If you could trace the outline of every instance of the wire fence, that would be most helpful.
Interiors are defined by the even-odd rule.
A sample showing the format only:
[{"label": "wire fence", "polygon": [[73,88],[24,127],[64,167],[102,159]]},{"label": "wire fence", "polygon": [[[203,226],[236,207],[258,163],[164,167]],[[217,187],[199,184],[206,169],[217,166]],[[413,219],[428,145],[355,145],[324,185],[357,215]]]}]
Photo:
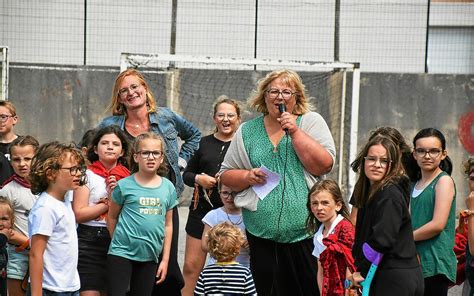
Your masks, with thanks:
[{"label": "wire fence", "polygon": [[270,59],[359,62],[364,72],[436,73],[474,73],[474,0],[348,0],[296,0],[292,1],[248,0],[232,1],[210,0],[173,0],[163,1],[141,0],[131,2],[120,0],[55,0],[28,0],[22,1],[0,0],[0,45],[9,46],[11,63],[22,63],[101,66],[119,66],[121,52],[177,54]]}]

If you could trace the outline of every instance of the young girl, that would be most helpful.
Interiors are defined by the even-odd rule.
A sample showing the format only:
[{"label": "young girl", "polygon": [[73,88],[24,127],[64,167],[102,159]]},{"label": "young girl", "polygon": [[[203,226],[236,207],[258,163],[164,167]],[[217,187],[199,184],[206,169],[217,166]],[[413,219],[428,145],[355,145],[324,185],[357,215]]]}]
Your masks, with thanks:
[{"label": "young girl", "polygon": [[7,267],[8,287],[8,294],[11,296],[21,296],[25,294],[22,288],[22,282],[27,278],[29,249],[28,230],[28,215],[36,200],[37,196],[32,193],[30,189],[31,186],[27,178],[30,172],[31,162],[38,148],[39,144],[37,140],[31,136],[20,136],[12,142],[10,148],[11,164],[15,173],[3,184],[3,188],[0,191],[0,195],[8,198],[12,204],[16,218],[13,227],[12,235],[9,241],[10,244],[7,249],[9,258]]},{"label": "young girl", "polygon": [[[344,281],[349,273],[349,268],[353,273],[354,269],[354,261],[352,257],[351,251],[354,239],[354,229],[349,219],[349,214],[338,185],[335,181],[327,179],[316,183],[311,189],[308,195],[307,206],[309,214],[306,221],[307,230],[311,234],[316,233],[314,236],[314,249],[312,254],[318,259],[318,266],[317,281],[320,293],[324,296],[329,295],[344,295]],[[340,249],[342,252],[335,251]]]},{"label": "young girl", "polygon": [[124,166],[127,162],[128,144],[125,133],[117,126],[108,126],[97,131],[88,146],[87,155],[90,164],[86,172],[87,183],[74,191],[73,200],[73,208],[78,225],[79,253],[78,270],[81,282],[81,296],[105,295],[106,289],[106,270],[107,254],[111,240],[106,225],[105,217],[109,208],[108,204],[110,195],[118,180],[130,175],[129,170]]},{"label": "young girl", "polygon": [[[112,194],[112,198],[109,202],[109,208],[107,226],[112,237],[107,260],[108,288],[108,295],[124,295],[130,285],[130,295],[151,295],[156,277],[156,283],[162,283],[166,277],[170,252],[172,231],[172,209],[178,204],[175,189],[172,183],[162,176],[166,173],[163,152],[164,147],[163,140],[158,135],[149,132],[137,136],[133,145],[133,175],[119,181]],[[162,252],[162,261],[157,260]]]},{"label": "young girl", "polygon": [[256,295],[256,292],[251,272],[248,268],[235,261],[245,241],[245,239],[240,229],[228,222],[223,222],[215,226],[208,232],[207,247],[212,257],[216,259],[215,263],[206,266],[201,273],[199,277],[194,291],[194,295]]},{"label": "young girl", "polygon": [[7,295],[7,287],[6,270],[8,258],[7,252],[7,248],[6,248],[8,240],[11,236],[11,228],[14,223],[14,216],[12,204],[10,202],[7,197],[0,196],[0,273],[1,271],[0,280],[0,295]]},{"label": "young girl", "polygon": [[[245,227],[240,208],[236,207],[234,203],[234,194],[228,186],[219,183],[218,186],[219,193],[223,206],[207,213],[205,217],[202,220],[204,227],[202,238],[202,249],[206,254],[208,251],[208,233],[211,228],[220,223],[225,222],[232,224],[240,229],[243,234],[245,234]],[[245,240],[239,255],[236,260],[236,261],[248,268],[250,264],[250,260],[247,241]],[[208,265],[216,262],[216,259],[211,256],[208,261]]]},{"label": "young girl", "polygon": [[419,131],[413,141],[414,149],[413,156],[416,161],[418,176],[411,195],[411,209],[413,228],[413,233],[418,253],[420,257],[425,285],[425,295],[447,295],[448,286],[456,281],[456,268],[457,260],[453,250],[455,233],[455,186],[450,174],[452,170],[452,164],[447,154],[445,137],[439,130],[432,128],[427,128]]},{"label": "young girl", "polygon": [[77,270],[78,254],[78,245],[75,219],[70,200],[65,198],[67,191],[75,189],[84,184],[86,166],[81,152],[72,145],[68,145],[52,142],[41,146],[32,161],[30,176],[31,190],[33,194],[40,194],[31,211],[28,218],[28,228],[31,247],[29,264],[31,291],[31,296],[48,295],[66,295],[75,296],[79,295],[80,282]]},{"label": "young girl", "polygon": [[401,160],[401,153],[397,145],[388,138],[381,136],[375,136],[366,144],[361,152],[364,160],[360,167],[358,179],[355,186],[354,194],[358,208],[354,245],[352,251],[355,261],[356,271],[349,278],[356,286],[365,279],[372,263],[366,258],[362,246],[366,244],[376,252],[383,255],[383,259],[379,264],[370,287],[370,295],[382,295],[386,296],[395,295],[423,295],[423,282],[421,270],[417,258],[410,215],[408,210],[409,194],[409,181],[404,172]]}]

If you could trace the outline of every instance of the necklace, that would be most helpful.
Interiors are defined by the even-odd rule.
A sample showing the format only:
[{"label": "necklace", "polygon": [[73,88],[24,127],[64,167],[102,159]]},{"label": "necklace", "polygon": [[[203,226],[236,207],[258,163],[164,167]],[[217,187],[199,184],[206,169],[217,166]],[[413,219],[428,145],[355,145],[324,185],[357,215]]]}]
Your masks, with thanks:
[{"label": "necklace", "polygon": [[242,222],[242,217],[240,214],[238,221],[236,222],[232,221],[232,220],[229,215],[226,209],[224,207],[224,213],[225,211],[228,221],[230,222],[234,225],[237,226],[235,225],[240,225]]}]

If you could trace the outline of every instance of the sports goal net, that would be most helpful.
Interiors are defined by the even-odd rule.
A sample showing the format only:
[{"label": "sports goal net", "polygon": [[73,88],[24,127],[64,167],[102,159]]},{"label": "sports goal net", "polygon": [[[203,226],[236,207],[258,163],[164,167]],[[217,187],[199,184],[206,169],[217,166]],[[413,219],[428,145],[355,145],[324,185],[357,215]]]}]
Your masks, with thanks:
[{"label": "sports goal net", "polygon": [[335,165],[330,177],[338,181],[346,196],[351,192],[355,176],[349,171],[349,164],[355,157],[357,146],[357,121],[359,94],[359,66],[354,63],[270,60],[233,58],[221,58],[160,54],[140,54],[122,53],[121,58],[121,71],[132,67],[143,73],[153,92],[159,105],[168,107],[194,123],[201,131],[203,135],[212,133],[215,127],[212,114],[212,107],[214,102],[219,96],[224,95],[239,101],[245,106],[243,121],[247,120],[259,115],[253,110],[248,109],[246,102],[251,93],[255,89],[258,80],[262,78],[270,71],[283,68],[295,70],[300,74],[315,111],[321,114],[326,121],[332,133],[336,146],[337,156]]},{"label": "sports goal net", "polygon": [[9,68],[8,57],[8,47],[2,46],[0,46],[0,100],[7,100],[8,96],[8,72]]}]

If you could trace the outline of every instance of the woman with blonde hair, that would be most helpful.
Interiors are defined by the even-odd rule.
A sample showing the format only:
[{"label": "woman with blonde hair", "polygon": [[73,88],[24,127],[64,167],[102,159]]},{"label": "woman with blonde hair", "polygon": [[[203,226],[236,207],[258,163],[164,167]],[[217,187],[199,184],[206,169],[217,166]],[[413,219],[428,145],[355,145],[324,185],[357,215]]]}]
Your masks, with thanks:
[{"label": "woman with blonde hair", "polygon": [[[307,215],[306,200],[309,190],[319,178],[331,171],[335,157],[334,142],[326,122],[318,113],[310,112],[310,106],[302,80],[296,72],[289,70],[278,70],[270,73],[258,83],[256,91],[249,101],[250,106],[263,115],[242,124],[237,131],[222,164],[221,182],[237,193],[235,204],[243,208],[242,213],[247,232],[247,237],[250,249],[250,264],[258,295],[269,295],[277,293],[284,295],[319,295],[316,280],[317,261],[311,254],[313,248],[312,239],[305,229],[305,222]],[[254,190],[255,186],[267,183],[267,169],[280,175],[279,182],[268,195],[259,198]]]},{"label": "woman with blonde hair", "polygon": [[[164,153],[169,169],[168,179],[175,185],[178,198],[184,189],[184,185],[180,170],[186,166],[187,162],[198,148],[201,135],[198,129],[189,121],[166,107],[157,107],[151,90],[141,73],[133,69],[127,69],[117,76],[113,89],[109,109],[113,115],[102,120],[98,127],[103,127],[111,125],[118,125],[132,139],[143,133],[152,132],[162,137],[164,141]],[[179,218],[176,206],[173,210],[173,236],[169,266],[168,277],[161,285],[155,287],[154,293],[160,293],[164,295],[179,295],[184,283],[177,261],[177,251],[179,227]],[[184,142],[178,147],[178,137]]]}]

